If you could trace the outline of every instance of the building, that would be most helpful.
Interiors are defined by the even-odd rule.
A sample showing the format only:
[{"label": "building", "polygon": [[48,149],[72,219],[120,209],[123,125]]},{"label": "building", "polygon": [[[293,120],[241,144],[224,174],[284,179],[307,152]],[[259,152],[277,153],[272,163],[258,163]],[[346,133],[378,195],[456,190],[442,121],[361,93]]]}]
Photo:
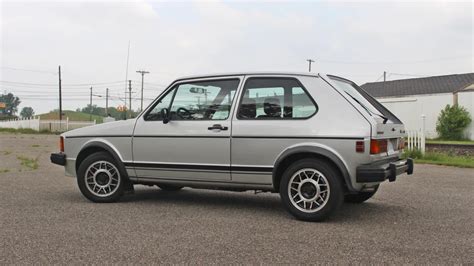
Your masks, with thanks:
[{"label": "building", "polygon": [[[474,73],[467,73],[465,74],[459,74],[399,80],[380,82],[374,82],[363,84],[361,87],[378,100],[402,120],[408,130],[418,130],[422,129],[424,119],[426,137],[433,138],[437,137],[436,126],[437,119],[441,111],[447,105],[459,104],[468,110],[474,121]],[[466,131],[466,137],[474,141],[474,122],[471,123]]]}]

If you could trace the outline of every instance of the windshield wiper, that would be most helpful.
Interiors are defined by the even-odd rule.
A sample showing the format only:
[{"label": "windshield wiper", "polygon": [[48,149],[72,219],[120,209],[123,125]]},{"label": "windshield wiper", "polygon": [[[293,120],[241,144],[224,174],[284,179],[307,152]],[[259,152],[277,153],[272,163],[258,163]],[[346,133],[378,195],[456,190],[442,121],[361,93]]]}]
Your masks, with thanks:
[{"label": "windshield wiper", "polygon": [[376,115],[383,119],[383,124],[387,124],[385,123],[389,120],[388,119],[387,117],[380,114],[375,113],[371,111],[363,104],[357,99],[346,91],[345,91],[347,95],[348,95],[361,106],[370,114],[372,115]]}]

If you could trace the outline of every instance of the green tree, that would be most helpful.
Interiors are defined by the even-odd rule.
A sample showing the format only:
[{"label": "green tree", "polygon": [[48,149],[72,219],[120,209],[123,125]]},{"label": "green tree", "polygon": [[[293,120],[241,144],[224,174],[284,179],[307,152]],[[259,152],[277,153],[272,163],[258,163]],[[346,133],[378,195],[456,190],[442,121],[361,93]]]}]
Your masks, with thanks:
[{"label": "green tree", "polygon": [[20,99],[12,94],[13,93],[10,93],[6,94],[2,94],[0,97],[0,102],[6,103],[5,104],[6,106],[3,112],[5,116],[6,115],[9,116],[13,116],[16,114],[18,105],[21,103]]},{"label": "green tree", "polygon": [[436,130],[438,134],[441,139],[452,140],[459,140],[463,139],[463,134],[465,129],[471,122],[471,117],[468,111],[464,107],[456,105],[451,106],[447,105],[441,112],[438,118],[436,126]]},{"label": "green tree", "polygon": [[26,118],[33,117],[35,112],[34,111],[32,107],[23,107],[22,111],[20,113],[21,117]]},{"label": "green tree", "polygon": [[105,109],[96,105],[92,105],[92,108],[89,103],[88,105],[80,110],[84,113],[88,113],[87,114],[91,113],[91,107],[92,109],[92,114],[94,115],[105,116]]}]

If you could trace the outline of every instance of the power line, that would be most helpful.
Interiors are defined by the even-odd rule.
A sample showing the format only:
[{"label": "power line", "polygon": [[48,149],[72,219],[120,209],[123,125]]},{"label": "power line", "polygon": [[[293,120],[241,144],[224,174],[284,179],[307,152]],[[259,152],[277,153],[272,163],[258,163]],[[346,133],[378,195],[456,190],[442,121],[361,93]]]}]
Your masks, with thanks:
[{"label": "power line", "polygon": [[384,75],[384,73],[383,73],[378,77],[380,78],[377,78],[375,82],[378,82]]},{"label": "power line", "polygon": [[388,73],[391,75],[399,76],[403,76],[418,77],[426,77],[426,75],[409,74],[396,73]]},{"label": "power line", "polygon": [[57,73],[53,71],[40,70],[26,69],[21,68],[9,67],[2,66],[0,68],[5,69],[17,71],[31,72],[40,73],[50,74],[57,75]]},{"label": "power line", "polygon": [[[57,86],[57,84],[51,83],[32,83],[20,82],[10,81],[0,80],[1,83],[12,84],[24,85],[39,86]],[[100,85],[104,85],[113,84],[122,83],[122,81],[113,81],[111,82],[91,83],[79,83],[63,84],[63,86],[89,86],[94,85],[92,86]]]}]

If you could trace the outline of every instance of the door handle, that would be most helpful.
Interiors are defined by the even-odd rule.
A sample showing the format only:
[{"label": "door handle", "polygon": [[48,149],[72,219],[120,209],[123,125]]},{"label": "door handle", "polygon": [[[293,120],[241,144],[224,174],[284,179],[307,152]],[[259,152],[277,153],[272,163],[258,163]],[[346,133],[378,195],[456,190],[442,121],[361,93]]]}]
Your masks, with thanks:
[{"label": "door handle", "polygon": [[220,125],[221,124],[215,124],[211,127],[208,127],[208,130],[228,130],[228,127]]}]

